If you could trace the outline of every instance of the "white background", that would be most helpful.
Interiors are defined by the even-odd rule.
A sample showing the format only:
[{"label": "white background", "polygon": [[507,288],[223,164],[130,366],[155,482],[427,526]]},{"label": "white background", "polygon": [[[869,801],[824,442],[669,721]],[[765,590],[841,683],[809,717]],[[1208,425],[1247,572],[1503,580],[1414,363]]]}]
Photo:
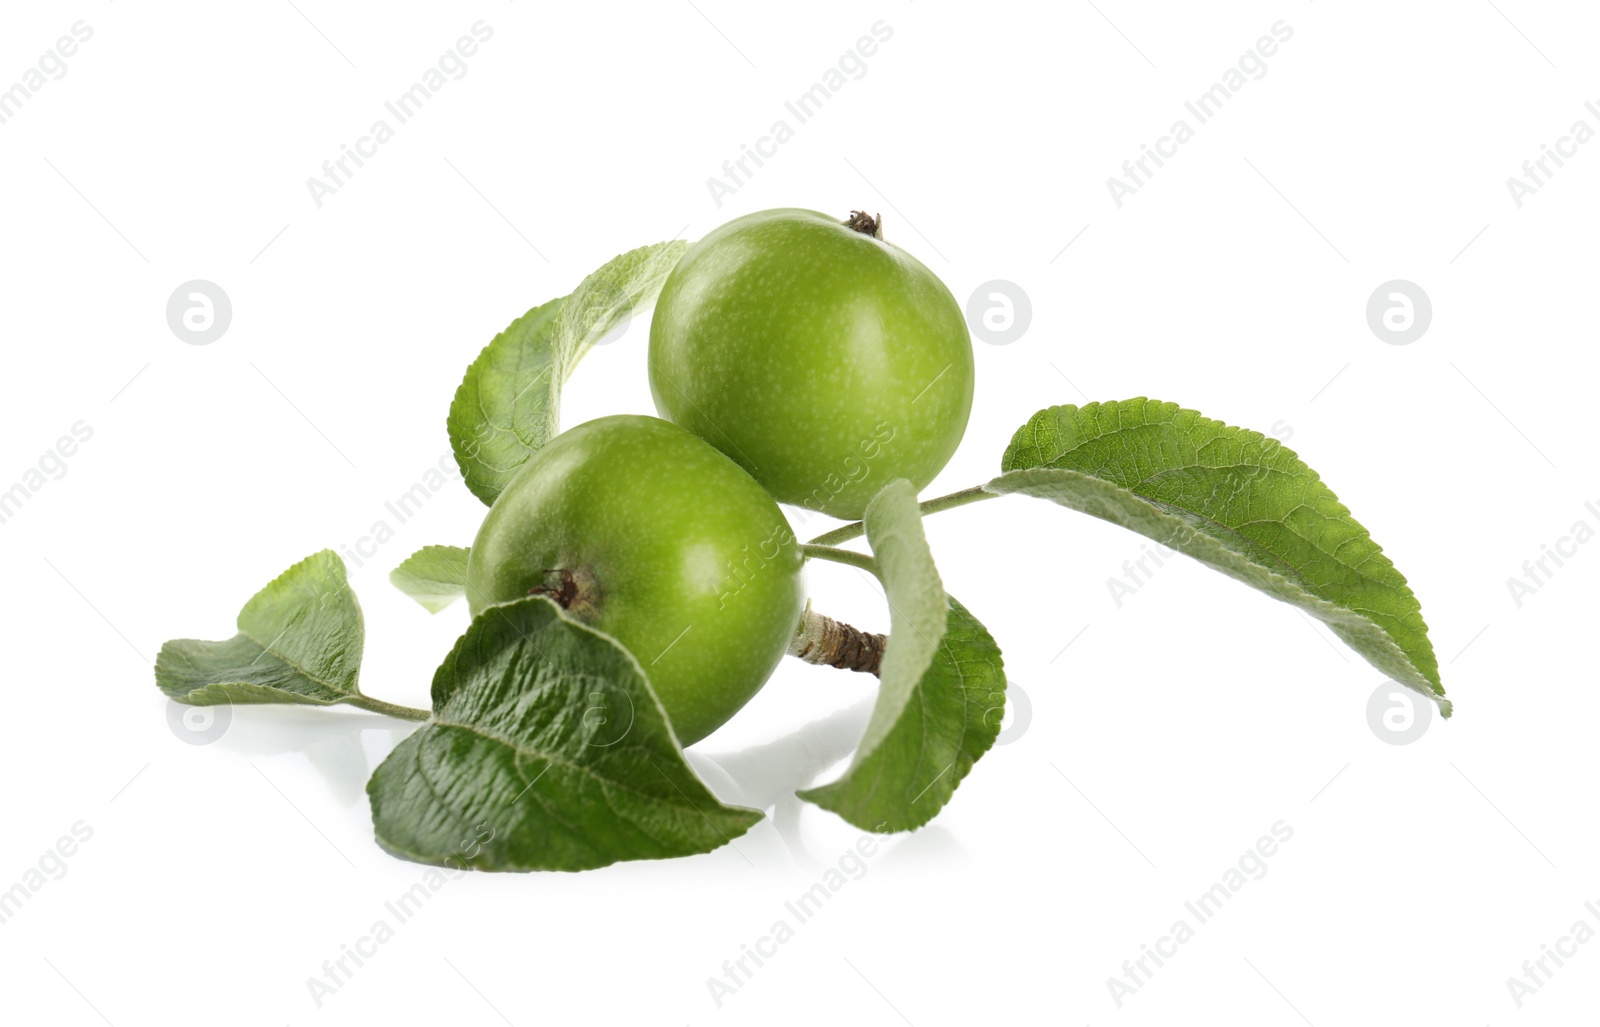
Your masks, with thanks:
[{"label": "white background", "polygon": [[[0,34],[0,84],[13,82],[81,18],[95,34],[1,130],[0,490],[11,486],[78,420],[94,437],[0,530],[7,678],[0,889],[11,887],[79,820],[94,834],[0,931],[0,1016],[12,1023],[906,1023],[1573,1024],[1600,996],[1600,944],[1585,945],[1518,1009],[1506,986],[1600,901],[1594,805],[1596,545],[1584,546],[1518,607],[1506,582],[1600,503],[1592,422],[1597,142],[1586,145],[1518,208],[1505,183],[1600,99],[1594,10],[1533,0],[1469,3],[1010,4],[562,4],[104,3],[7,5]],[[788,662],[744,714],[693,752],[723,794],[777,806],[777,817],[712,855],[570,875],[474,875],[452,882],[319,1009],[306,986],[424,872],[374,846],[363,781],[410,725],[353,712],[237,710],[221,741],[194,747],[172,730],[150,664],[167,637],[226,638],[239,605],[282,569],[319,548],[354,545],[447,450],[444,415],[463,368],[496,331],[620,251],[776,205],[883,212],[889,237],[928,262],[963,304],[980,283],[1003,278],[1027,291],[1034,319],[1018,342],[977,346],[978,392],[965,444],[928,496],[986,480],[1015,428],[1046,404],[1149,395],[1278,435],[1319,471],[1384,546],[1419,594],[1457,714],[1407,746],[1383,742],[1365,714],[1381,676],[1298,612],[1181,559],[1116,606],[1108,586],[1143,540],[1043,503],[1013,498],[942,514],[927,525],[948,588],[989,625],[1031,710],[926,830],[884,840],[878,856],[719,1009],[706,987],[858,838],[848,824],[785,797],[847,757],[872,681]],[[387,570],[424,543],[469,543],[484,508],[454,482],[352,574],[368,624],[365,690],[416,706],[465,617],[459,608],[432,617],[388,586]],[[320,210],[305,186],[480,18],[494,38]],[[1106,185],[1280,19],[1294,36],[1145,186],[1116,206]],[[881,18],[894,37],[720,209],[706,185]],[[1294,837],[1120,1009],[1107,985],[1279,820]],[[651,409],[639,323],[588,359],[567,394],[564,420]],[[167,296],[189,279],[213,280],[232,298],[233,323],[217,343],[186,345],[165,323]],[[1367,296],[1391,278],[1417,282],[1433,301],[1433,324],[1415,344],[1391,346],[1367,327]],[[851,569],[823,566],[808,577],[819,607],[882,629],[881,601]]]}]

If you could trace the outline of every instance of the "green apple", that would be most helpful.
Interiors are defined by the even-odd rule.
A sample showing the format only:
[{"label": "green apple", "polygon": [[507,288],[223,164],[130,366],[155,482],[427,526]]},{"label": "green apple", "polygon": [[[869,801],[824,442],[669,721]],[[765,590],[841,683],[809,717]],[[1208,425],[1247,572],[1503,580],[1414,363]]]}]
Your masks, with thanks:
[{"label": "green apple", "polygon": [[871,497],[888,482],[905,477],[920,491],[943,469],[965,432],[975,383],[972,346],[962,311],[944,283],[916,258],[878,237],[878,223],[861,213],[846,222],[807,210],[780,209],[751,214],[724,224],[693,245],[663,285],[650,333],[650,383],[658,412],[722,450],[780,500],[844,518],[859,518]]},{"label": "green apple", "polygon": [[772,497],[732,461],[683,429],[651,416],[617,415],[587,422],[559,435],[533,454],[493,504],[469,552],[466,589],[474,617],[491,605],[538,593],[550,596],[573,615],[618,639],[642,665],[682,745],[698,741],[729,719],[760,689],[781,659],[803,613],[802,555],[791,529]]}]

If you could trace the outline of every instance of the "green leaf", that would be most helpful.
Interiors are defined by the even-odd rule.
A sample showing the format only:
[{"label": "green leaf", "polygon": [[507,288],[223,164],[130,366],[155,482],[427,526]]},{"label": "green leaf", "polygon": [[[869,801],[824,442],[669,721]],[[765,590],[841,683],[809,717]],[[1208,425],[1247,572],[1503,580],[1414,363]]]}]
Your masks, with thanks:
[{"label": "green leaf", "polygon": [[571,295],[533,308],[495,337],[469,367],[450,407],[448,426],[452,447],[469,490],[489,505],[533,452],[559,432],[561,390],[580,360],[598,340],[653,302],[688,244],[677,240],[643,247],[618,256],[584,279]]},{"label": "green leaf", "polygon": [[688,243],[679,239],[641,247],[618,256],[584,279],[569,298],[552,329],[551,343],[554,372],[547,409],[546,440],[559,433],[560,391],[583,356],[599,341],[642,309],[653,304],[667,278],[687,250]]},{"label": "green leaf", "polygon": [[192,705],[275,703],[330,705],[362,698],[357,683],[364,638],[362,614],[347,580],[344,562],[333,552],[325,549],[293,566],[255,595],[242,609],[237,620],[238,634],[227,641],[172,640],[163,645],[155,664],[157,686],[173,700]]},{"label": "green leaf", "polygon": [[858,756],[846,776],[839,781],[799,793],[801,797],[834,812],[862,830],[906,831],[925,825],[942,809],[977,760],[994,744],[1003,719],[1006,682],[1000,650],[984,627],[959,603],[951,597],[945,633],[934,656],[887,735],[866,758]]},{"label": "green leaf", "polygon": [[690,769],[641,667],[617,641],[568,617],[550,600],[536,596],[489,608],[477,617],[436,673],[433,684],[434,719],[403,741],[377,769],[367,785],[378,842],[394,855],[424,863],[507,871],[592,869],[622,860],[672,857],[712,851],[742,834],[762,818],[760,812],[721,804]]},{"label": "green leaf", "polygon": [[1276,439],[1215,421],[1173,404],[1139,398],[1116,403],[1058,406],[1038,412],[1016,433],[1002,460],[1003,474],[984,486],[989,492],[1031,495],[1119,524],[1179,551],[1315,616],[1381,672],[1437,701],[1446,717],[1451,712],[1419,605],[1405,579],[1319,476]]},{"label": "green leaf", "polygon": [[451,404],[447,425],[453,451],[467,487],[486,504],[491,504],[532,452],[547,440],[548,404],[553,380],[550,335],[555,320],[566,301],[564,297],[533,308],[498,334],[469,366]]},{"label": "green leaf", "polygon": [[470,550],[463,547],[432,545],[419,550],[404,561],[391,572],[390,579],[392,583],[432,613],[440,612],[465,594],[467,562]]},{"label": "green leaf", "polygon": [[[862,519],[890,608],[890,631],[881,665],[879,694],[856,755],[842,777],[831,784],[801,793],[801,797],[838,812],[886,805],[892,814],[871,818],[872,823],[851,822],[867,830],[885,830],[879,821],[905,822],[914,819],[909,808],[897,808],[893,797],[876,798],[871,794],[893,753],[874,759],[906,718],[917,714],[910,710],[920,684],[938,652],[950,612],[948,600],[927,543],[914,488],[904,478],[889,483],[869,504]],[[901,796],[902,806],[909,807],[910,796]]]}]

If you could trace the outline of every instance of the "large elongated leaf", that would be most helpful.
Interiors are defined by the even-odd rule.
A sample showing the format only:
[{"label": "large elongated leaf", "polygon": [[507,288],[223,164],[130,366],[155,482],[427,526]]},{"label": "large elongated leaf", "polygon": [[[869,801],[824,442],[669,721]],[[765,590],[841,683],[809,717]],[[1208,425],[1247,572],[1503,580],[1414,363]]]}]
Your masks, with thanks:
[{"label": "large elongated leaf", "polygon": [[690,770],[642,668],[622,646],[606,635],[570,619],[546,597],[531,597],[483,611],[437,671],[433,684],[434,719],[403,741],[375,772],[368,785],[378,843],[393,854],[425,863],[510,871],[591,869],[621,860],[672,857],[710,851],[745,833],[762,814],[720,803]]},{"label": "large elongated leaf", "polygon": [[1447,717],[1450,711],[1418,601],[1398,570],[1318,475],[1276,439],[1218,422],[1172,404],[1139,398],[1115,403],[1057,406],[1039,412],[1016,433],[1002,460],[1005,473],[985,485],[987,491],[1035,496],[1119,524],[1179,551],[1315,616],[1384,674],[1436,700]]},{"label": "large elongated leaf", "polygon": [[432,545],[419,550],[390,572],[391,583],[433,613],[440,612],[465,595],[467,564],[470,550],[463,547]]},{"label": "large elongated leaf", "polygon": [[362,615],[340,557],[326,549],[294,565],[249,600],[237,618],[238,635],[225,641],[173,640],[164,644],[156,660],[156,683],[168,697],[190,705],[215,705],[231,703],[284,703],[326,705],[350,701],[361,696],[357,683],[364,639]]},{"label": "large elongated leaf", "polygon": [[583,356],[599,339],[653,302],[688,243],[676,240],[642,247],[620,255],[584,279],[571,295],[533,308],[497,335],[470,365],[452,403],[447,423],[452,447],[469,490],[490,505],[531,454],[559,432],[561,390]]},{"label": "large elongated leaf", "polygon": [[950,598],[946,629],[935,653],[885,737],[864,757],[858,756],[844,779],[799,793],[802,797],[834,812],[861,829],[879,831],[906,831],[925,825],[942,809],[977,760],[995,743],[1003,717],[1006,682],[1000,650],[984,627],[959,602]]}]

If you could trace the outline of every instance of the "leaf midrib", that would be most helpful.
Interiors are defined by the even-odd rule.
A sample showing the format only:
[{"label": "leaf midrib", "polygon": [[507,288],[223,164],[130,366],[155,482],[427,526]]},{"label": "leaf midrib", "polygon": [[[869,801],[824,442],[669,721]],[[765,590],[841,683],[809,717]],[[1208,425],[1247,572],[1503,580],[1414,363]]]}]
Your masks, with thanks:
[{"label": "leaf midrib", "polygon": [[[349,691],[340,686],[320,678],[295,662],[264,644],[247,629],[241,620],[238,625],[240,635],[248,639],[266,654],[271,656],[303,677],[342,696],[353,697],[362,695],[358,685],[353,685]],[[279,639],[290,629],[285,628],[284,632],[280,632]],[[237,684],[249,684],[249,682],[237,682]],[[271,688],[274,686],[256,686],[260,687]],[[282,689],[275,689],[279,691],[287,691]]]},{"label": "leaf midrib", "polygon": [[[457,721],[442,719],[436,714],[432,723],[441,727],[453,727],[505,746],[522,755],[547,761],[584,775],[603,785],[630,792],[645,800],[679,806],[684,805],[669,798],[664,799],[650,794],[625,783],[599,774],[594,769],[528,746],[473,725]],[[686,804],[691,808],[697,808],[691,800]],[[632,749],[642,749],[642,746],[628,746]]]},{"label": "leaf midrib", "polygon": [[[1359,564],[1349,562],[1338,553],[1325,550],[1303,534],[1293,529],[1286,520],[1288,514],[1303,508],[1315,510],[1309,503],[1299,502],[1281,517],[1276,519],[1254,518],[1242,524],[1277,524],[1314,551],[1353,573],[1362,581],[1384,590],[1393,590],[1415,600],[1414,592],[1377,543],[1373,542],[1374,550]],[[1003,473],[1000,477],[1040,470],[1051,470],[1074,474],[1103,483],[1129,493],[1145,503],[1159,516],[1182,523],[1181,519],[1174,517],[1161,508],[1163,504],[1181,510],[1197,519],[1217,526],[1222,530],[1244,538],[1239,529],[1194,510],[1148,496],[1138,490],[1101,475],[1071,467],[1058,467],[1047,464],[1031,467],[1016,468]],[[1292,583],[1311,596],[1330,603],[1334,601],[1307,589],[1308,580],[1299,567],[1284,561],[1284,566],[1296,571],[1296,577],[1291,578],[1243,553],[1233,552],[1281,580]],[[1386,581],[1363,569],[1365,564],[1378,557],[1388,560],[1388,570],[1396,575],[1397,581]],[[1370,533],[1365,532],[1339,543],[1341,547],[1362,539],[1371,540]],[[1218,465],[1219,470],[1258,466],[1246,464]],[[1365,610],[1379,616],[1404,618],[1399,614]],[[1221,539],[1214,535],[1209,536],[1221,545]],[[1146,475],[1140,482],[1147,481],[1153,476]],[[1324,518],[1334,522],[1338,518]],[[1353,610],[1357,607],[1340,607]]]}]

